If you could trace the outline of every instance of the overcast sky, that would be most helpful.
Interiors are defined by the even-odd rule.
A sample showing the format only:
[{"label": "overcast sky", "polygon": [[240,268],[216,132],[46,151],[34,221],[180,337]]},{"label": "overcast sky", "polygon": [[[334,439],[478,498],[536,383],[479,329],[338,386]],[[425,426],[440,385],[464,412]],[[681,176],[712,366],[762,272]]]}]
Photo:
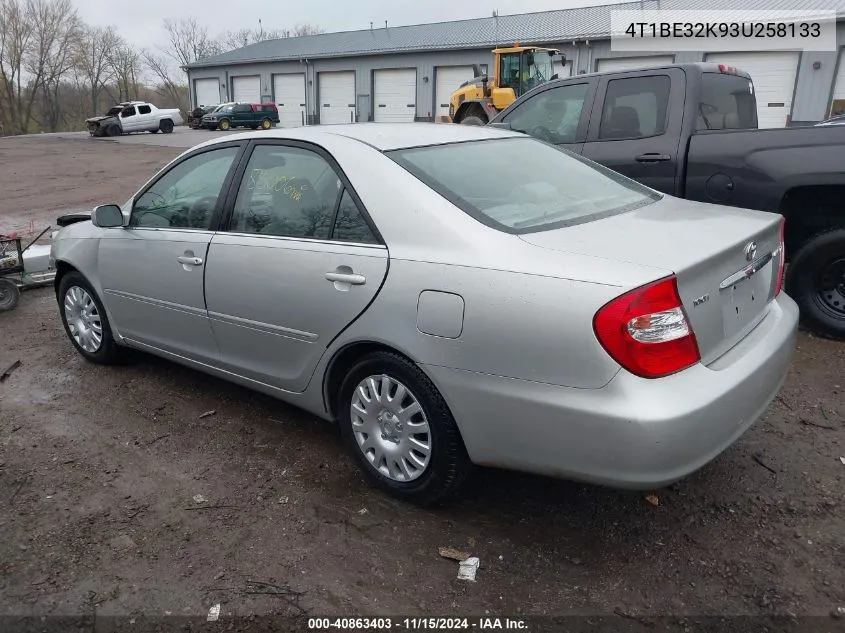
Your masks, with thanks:
[{"label": "overcast sky", "polygon": [[385,21],[394,26],[491,16],[493,9],[498,10],[500,15],[605,4],[611,3],[606,0],[485,0],[479,2],[464,2],[460,0],[318,0],[307,0],[303,2],[258,2],[247,0],[249,11],[238,10],[244,0],[200,0],[196,3],[182,0],[142,0],[130,3],[107,0],[75,0],[80,15],[86,23],[99,26],[114,25],[123,37],[139,46],[149,46],[161,42],[161,22],[164,17],[177,18],[194,16],[208,27],[212,35],[245,27],[257,28],[259,17],[265,29],[289,27],[304,23],[317,24],[329,32],[369,28],[370,21],[383,27]]}]

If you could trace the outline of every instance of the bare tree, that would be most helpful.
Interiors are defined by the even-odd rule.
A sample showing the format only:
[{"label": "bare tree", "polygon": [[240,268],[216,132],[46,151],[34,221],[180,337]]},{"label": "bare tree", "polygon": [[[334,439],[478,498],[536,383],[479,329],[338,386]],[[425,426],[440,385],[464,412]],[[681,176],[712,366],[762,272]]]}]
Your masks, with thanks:
[{"label": "bare tree", "polygon": [[112,27],[102,28],[89,28],[85,29],[77,57],[76,70],[89,92],[90,100],[90,110],[91,116],[98,113],[102,91],[115,77],[113,60],[115,53],[121,44],[121,39]]},{"label": "bare tree", "polygon": [[11,133],[26,133],[35,96],[35,89],[25,76],[27,57],[30,51],[35,29],[31,15],[24,4],[18,0],[0,0],[0,85],[4,102],[2,112],[4,129]]},{"label": "bare tree", "polygon": [[66,80],[76,61],[75,57],[81,40],[82,30],[82,23],[70,0],[32,0],[28,5],[34,25],[33,45],[26,64],[26,69],[32,78],[33,86],[41,91],[43,102],[41,127],[57,132],[63,116],[62,106],[59,96],[59,89],[62,82]]},{"label": "bare tree", "polygon": [[305,24],[296,26],[292,29],[284,29],[282,32],[284,37],[297,37],[321,34],[325,33],[325,30],[317,25]]},{"label": "bare tree", "polygon": [[201,26],[194,17],[177,20],[165,19],[163,23],[168,39],[168,44],[162,51],[180,67],[184,67],[196,61],[220,53],[219,43],[209,36],[207,27]]},{"label": "bare tree", "polygon": [[274,30],[266,31],[262,29],[251,29],[245,28],[237,31],[228,31],[219,37],[218,40],[221,51],[229,51],[244,47],[265,40],[279,39],[287,36],[280,30]]},{"label": "bare tree", "polygon": [[186,94],[186,90],[182,81],[174,76],[172,65],[166,56],[162,54],[158,54],[148,49],[144,49],[141,54],[146,65],[159,85],[159,92],[176,104],[176,107],[187,110],[187,106],[183,99]]},{"label": "bare tree", "polygon": [[132,45],[126,42],[121,42],[114,50],[109,59],[118,93],[117,101],[126,101],[137,99],[139,90],[139,82],[143,73],[142,64],[142,54]]}]

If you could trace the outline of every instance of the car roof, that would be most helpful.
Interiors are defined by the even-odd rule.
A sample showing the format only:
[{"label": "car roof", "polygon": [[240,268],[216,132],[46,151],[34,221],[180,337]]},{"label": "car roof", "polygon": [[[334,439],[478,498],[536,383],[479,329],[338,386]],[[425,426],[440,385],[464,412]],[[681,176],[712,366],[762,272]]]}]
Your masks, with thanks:
[{"label": "car roof", "polygon": [[274,138],[310,141],[318,143],[331,137],[344,137],[357,140],[381,151],[387,151],[405,148],[501,138],[525,137],[525,135],[498,128],[483,126],[420,122],[418,123],[361,123],[287,128],[222,136],[203,145],[247,138]]}]

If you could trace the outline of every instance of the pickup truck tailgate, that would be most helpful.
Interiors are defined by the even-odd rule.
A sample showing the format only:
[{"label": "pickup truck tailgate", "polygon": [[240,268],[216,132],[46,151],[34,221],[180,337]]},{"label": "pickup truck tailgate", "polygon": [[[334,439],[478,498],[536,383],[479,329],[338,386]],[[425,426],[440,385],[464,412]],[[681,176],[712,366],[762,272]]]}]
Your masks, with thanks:
[{"label": "pickup truck tailgate", "polygon": [[655,267],[676,274],[680,296],[697,340],[703,363],[711,362],[726,352],[744,337],[763,316],[768,303],[773,299],[779,267],[780,215],[693,202],[667,196],[661,200],[638,210],[579,225],[554,230],[523,234],[522,239],[537,246]]}]

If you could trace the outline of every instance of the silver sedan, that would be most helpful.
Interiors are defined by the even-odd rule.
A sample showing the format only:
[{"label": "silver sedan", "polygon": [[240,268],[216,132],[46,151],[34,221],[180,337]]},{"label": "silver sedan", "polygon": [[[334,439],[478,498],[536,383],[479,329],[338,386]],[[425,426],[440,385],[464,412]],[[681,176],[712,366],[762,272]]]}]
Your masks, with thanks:
[{"label": "silver sedan", "polygon": [[663,195],[582,158],[519,134],[483,127],[424,124],[359,124],[231,135],[204,143],[175,158],[124,205],[100,205],[88,220],[62,228],[53,244],[59,312],[72,345],[89,361],[112,364],[128,347],[146,351],[277,397],[338,424],[360,468],[377,485],[398,496],[423,502],[441,500],[457,489],[474,463],[636,489],[660,487],[699,469],[731,445],[766,410],[787,373],[795,342],[798,308],[783,290],[783,224],[779,215],[685,201]]}]

